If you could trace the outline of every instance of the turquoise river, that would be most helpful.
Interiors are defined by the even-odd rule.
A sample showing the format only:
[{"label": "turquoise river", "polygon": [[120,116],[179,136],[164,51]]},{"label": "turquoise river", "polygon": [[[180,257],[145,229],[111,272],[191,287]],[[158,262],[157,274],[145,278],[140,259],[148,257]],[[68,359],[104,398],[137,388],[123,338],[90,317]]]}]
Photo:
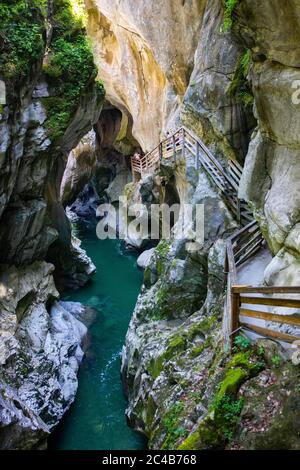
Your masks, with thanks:
[{"label": "turquoise river", "polygon": [[86,286],[77,291],[67,292],[63,300],[77,301],[94,308],[97,312],[97,316],[90,329],[90,336],[85,358],[79,372],[79,386],[76,400],[62,421],[49,440],[49,449],[82,450],[133,450],[146,448],[144,439],[127,426],[125,414],[126,400],[123,394],[122,385],[120,377],[120,355],[128,326],[142,282],[142,273],[136,268],[136,257],[122,252],[121,243],[116,240],[98,240],[94,223],[85,223],[81,222],[75,225],[77,235],[82,241],[82,246],[93,261],[97,268],[97,272]]}]

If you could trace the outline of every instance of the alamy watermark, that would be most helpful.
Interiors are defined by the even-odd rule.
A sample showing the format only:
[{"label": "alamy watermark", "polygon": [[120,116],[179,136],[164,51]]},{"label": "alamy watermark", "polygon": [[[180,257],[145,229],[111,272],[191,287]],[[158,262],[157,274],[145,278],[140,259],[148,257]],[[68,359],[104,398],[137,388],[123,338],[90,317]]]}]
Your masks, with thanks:
[{"label": "alamy watermark", "polygon": [[292,103],[295,105],[299,105],[300,103],[300,80],[294,80],[292,84],[292,89],[296,90],[292,93]]},{"label": "alamy watermark", "polygon": [[96,228],[97,237],[102,240],[107,238],[112,239],[117,238],[127,240],[135,239],[144,240],[170,240],[168,239],[183,240],[186,242],[186,248],[190,251],[197,250],[203,246],[204,240],[204,204],[174,204],[170,206],[166,204],[154,204],[150,205],[140,204],[129,204],[125,196],[119,198],[119,203],[117,207],[110,203],[101,204],[97,209],[97,216],[101,218]]}]

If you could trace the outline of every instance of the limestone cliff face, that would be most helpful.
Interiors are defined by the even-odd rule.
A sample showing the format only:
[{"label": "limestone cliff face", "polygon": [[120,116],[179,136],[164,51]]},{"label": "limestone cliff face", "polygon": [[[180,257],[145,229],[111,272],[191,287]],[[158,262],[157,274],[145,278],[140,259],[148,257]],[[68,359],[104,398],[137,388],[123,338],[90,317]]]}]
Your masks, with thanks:
[{"label": "limestone cliff face", "polygon": [[193,0],[187,2],[177,1],[137,2],[130,0],[119,1],[85,0],[89,17],[87,30],[93,42],[94,53],[100,74],[105,83],[108,100],[123,112],[123,119],[128,122],[129,130],[140,144],[145,152],[158,143],[170,115],[174,113],[183,99],[193,67],[194,55],[198,40],[198,32],[206,2]]},{"label": "limestone cliff face", "polygon": [[300,285],[300,248],[299,241],[300,197],[299,193],[300,165],[299,153],[300,149],[299,127],[300,123],[300,106],[292,99],[300,79],[300,55],[298,47],[300,33],[298,25],[300,10],[298,2],[293,1],[284,6],[277,1],[269,0],[263,3],[243,1],[237,10],[236,29],[245,43],[252,51],[253,64],[250,74],[255,99],[258,127],[249,147],[240,194],[252,202],[264,233],[275,256],[266,273],[266,280],[271,284],[288,284]]},{"label": "limestone cliff face", "polygon": [[[0,75],[6,86],[6,100],[0,111],[0,344],[0,448],[25,449],[43,445],[49,432],[59,421],[74,399],[77,387],[77,370],[83,355],[80,345],[87,328],[72,315],[72,307],[55,303],[59,296],[57,289],[67,285],[77,287],[84,284],[95,267],[77,244],[72,243],[70,225],[61,202],[59,190],[67,155],[98,120],[103,102],[103,90],[95,81],[96,71],[81,24],[75,21],[68,6],[54,0],[48,3],[47,23],[44,11],[33,7],[27,2],[6,2],[1,12],[1,48]],[[84,62],[80,78],[73,82],[72,58],[75,51]],[[72,21],[72,40],[68,35],[60,37],[67,30],[70,17]],[[31,46],[35,53],[25,54]]]},{"label": "limestone cliff face", "polygon": [[[232,30],[222,31],[224,19],[224,2],[218,0],[194,2],[188,1],[136,2],[132,0],[117,1],[87,0],[88,31],[93,43],[94,55],[108,92],[108,98],[123,114],[121,138],[132,134],[145,152],[154,147],[165,132],[177,128],[182,122],[196,132],[220,159],[234,158],[243,163],[247,155],[240,196],[252,203],[258,220],[275,256],[266,273],[266,282],[273,284],[299,284],[299,196],[298,192],[299,170],[299,135],[299,105],[292,103],[293,85],[299,78],[298,26],[299,6],[293,0],[286,8],[277,0],[236,2]],[[239,96],[236,89],[244,72],[245,76]],[[240,69],[246,56],[247,70]],[[243,102],[243,95],[249,99]]]}]

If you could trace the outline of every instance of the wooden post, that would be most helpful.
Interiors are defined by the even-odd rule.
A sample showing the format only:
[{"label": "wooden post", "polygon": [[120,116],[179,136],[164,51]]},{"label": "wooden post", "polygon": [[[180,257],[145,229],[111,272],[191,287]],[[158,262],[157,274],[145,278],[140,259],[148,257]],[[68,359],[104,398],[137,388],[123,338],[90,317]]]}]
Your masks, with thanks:
[{"label": "wooden post", "polygon": [[133,159],[131,157],[131,165],[132,177],[134,184],[136,181],[136,173],[134,167]]},{"label": "wooden post", "polygon": [[235,293],[231,287],[231,316],[230,335],[230,339],[231,351],[234,345],[234,341],[237,328],[238,330],[239,325],[239,321],[240,301],[240,295],[239,293]]},{"label": "wooden post", "polygon": [[143,178],[143,166],[141,160],[139,160],[140,170],[141,178]]},{"label": "wooden post", "polygon": [[200,164],[200,146],[198,141],[196,141],[196,169],[199,170]]},{"label": "wooden post", "polygon": [[163,150],[162,143],[160,143],[159,146],[159,157],[161,161],[163,157]]},{"label": "wooden post", "polygon": [[176,162],[176,141],[175,136],[174,134],[172,138],[173,144],[173,152],[174,162]]},{"label": "wooden post", "polygon": [[240,225],[241,225],[241,207],[240,200],[237,196],[237,204],[236,208],[237,212],[237,220]]}]

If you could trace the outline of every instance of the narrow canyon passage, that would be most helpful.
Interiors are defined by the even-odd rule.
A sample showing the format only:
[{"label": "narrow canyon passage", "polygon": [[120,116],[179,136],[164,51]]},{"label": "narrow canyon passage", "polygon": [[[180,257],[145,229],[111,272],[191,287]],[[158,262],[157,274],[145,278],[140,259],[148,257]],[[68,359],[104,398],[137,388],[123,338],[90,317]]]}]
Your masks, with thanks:
[{"label": "narrow canyon passage", "polygon": [[80,302],[91,307],[97,311],[97,316],[91,327],[85,358],[79,372],[79,387],[75,402],[49,440],[49,448],[54,449],[77,450],[94,450],[143,449],[146,445],[142,437],[127,426],[125,414],[126,400],[123,393],[120,375],[120,354],[130,319],[142,281],[142,273],[137,269],[135,256],[123,253],[119,240],[110,240],[100,241],[96,235],[96,222],[78,222],[75,227],[76,234],[83,241],[82,245],[97,267],[97,272],[89,283],[79,290],[66,293],[63,300]]}]

